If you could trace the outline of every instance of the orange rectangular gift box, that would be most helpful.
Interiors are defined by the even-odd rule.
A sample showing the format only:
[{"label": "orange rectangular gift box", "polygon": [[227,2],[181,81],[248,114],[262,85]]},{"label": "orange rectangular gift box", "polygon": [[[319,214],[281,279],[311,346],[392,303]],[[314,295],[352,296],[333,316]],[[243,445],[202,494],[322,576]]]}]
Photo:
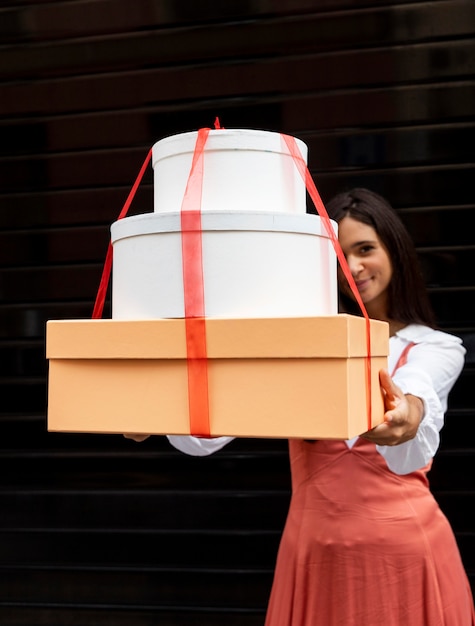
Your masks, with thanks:
[{"label": "orange rectangular gift box", "polygon": [[[389,332],[386,322],[370,320],[371,355],[368,369],[366,323],[365,318],[343,314],[324,317],[247,319],[206,319],[210,436],[229,435],[241,437],[294,438],[351,438],[369,429],[368,389],[371,389],[371,427],[382,422],[384,411],[378,376],[379,369],[387,367]],[[47,322],[46,349],[49,362],[48,401],[48,430],[65,432],[114,433],[190,434],[186,332],[184,319],[160,319],[141,321],[104,320],[64,320]],[[372,375],[368,386],[368,370]]]}]

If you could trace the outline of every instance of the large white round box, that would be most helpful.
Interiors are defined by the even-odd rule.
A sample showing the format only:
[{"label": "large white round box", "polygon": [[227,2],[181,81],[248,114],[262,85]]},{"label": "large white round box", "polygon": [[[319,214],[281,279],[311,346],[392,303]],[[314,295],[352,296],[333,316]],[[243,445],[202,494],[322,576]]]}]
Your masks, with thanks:
[{"label": "large white round box", "polygon": [[[236,129],[210,130],[204,147],[201,207],[201,211],[262,211],[306,214],[306,186],[280,133],[258,130]],[[198,132],[194,131],[166,137],[152,146],[152,164],[154,171],[154,212],[180,212],[190,173]],[[307,163],[308,147],[301,140],[295,139],[303,160]]]},{"label": "large white round box", "polygon": [[[337,315],[336,253],[319,217],[311,214],[295,215],[260,212],[205,212],[201,215],[205,313],[207,317],[247,318]],[[129,320],[185,317],[180,212],[143,214],[118,220],[110,227],[113,247],[112,300],[112,318]]]}]

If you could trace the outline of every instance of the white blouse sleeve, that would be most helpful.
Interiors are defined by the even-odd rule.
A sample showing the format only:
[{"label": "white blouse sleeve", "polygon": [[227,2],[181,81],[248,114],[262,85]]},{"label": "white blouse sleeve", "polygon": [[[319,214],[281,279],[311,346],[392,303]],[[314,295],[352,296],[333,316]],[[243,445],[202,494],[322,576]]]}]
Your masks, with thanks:
[{"label": "white blouse sleeve", "polygon": [[406,394],[411,394],[420,398],[424,405],[424,414],[415,438],[398,446],[376,446],[378,451],[385,459],[389,468],[396,474],[406,474],[424,467],[434,456],[438,448],[440,440],[439,432],[444,424],[444,415],[447,409],[448,395],[460,374],[464,364],[465,349],[458,337],[438,331],[428,330],[427,334],[410,349],[407,362],[396,371],[393,377],[394,382]]},{"label": "white blouse sleeve", "polygon": [[193,456],[206,456],[214,453],[221,449],[235,438],[231,437],[225,437],[225,436],[213,438],[200,438],[192,436],[176,435],[167,435],[167,437],[172,446],[184,453]]}]

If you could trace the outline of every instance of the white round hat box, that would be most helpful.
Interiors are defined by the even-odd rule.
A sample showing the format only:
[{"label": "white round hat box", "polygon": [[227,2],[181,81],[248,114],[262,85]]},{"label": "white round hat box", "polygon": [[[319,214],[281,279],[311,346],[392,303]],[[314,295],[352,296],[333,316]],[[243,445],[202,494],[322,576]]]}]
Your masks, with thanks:
[{"label": "white round hat box", "polygon": [[[205,317],[222,317],[245,318],[317,316],[337,315],[337,261],[332,242],[326,232],[319,216],[307,214],[296,215],[281,213],[238,211],[205,211],[201,216],[202,255],[205,309]],[[112,318],[126,320],[169,318],[181,318],[185,317],[182,253],[181,218],[180,211],[137,215],[116,221],[110,228],[113,247],[112,291]]]},{"label": "white round hat box", "polygon": [[[203,151],[203,165],[202,186],[201,211],[259,211],[297,213],[306,213],[306,187],[284,140],[280,133],[258,130],[236,129],[210,130]],[[181,210],[194,154],[198,131],[169,136],[155,143],[152,148],[152,157],[154,188],[154,212],[177,212]],[[295,139],[303,160],[307,162],[308,148],[302,140]]]}]

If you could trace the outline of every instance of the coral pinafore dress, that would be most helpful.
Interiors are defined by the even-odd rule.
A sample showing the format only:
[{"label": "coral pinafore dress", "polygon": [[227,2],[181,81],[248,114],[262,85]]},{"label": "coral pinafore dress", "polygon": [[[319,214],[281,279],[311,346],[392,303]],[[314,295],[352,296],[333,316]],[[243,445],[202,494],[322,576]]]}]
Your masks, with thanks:
[{"label": "coral pinafore dress", "polygon": [[333,440],[306,441],[294,440],[289,441],[292,478],[292,499],[278,554],[274,579],[265,626],[472,626],[475,622],[472,595],[452,529],[429,489],[427,475],[430,466],[406,475],[398,475],[391,472],[373,444],[359,437],[351,449],[345,441]]}]

